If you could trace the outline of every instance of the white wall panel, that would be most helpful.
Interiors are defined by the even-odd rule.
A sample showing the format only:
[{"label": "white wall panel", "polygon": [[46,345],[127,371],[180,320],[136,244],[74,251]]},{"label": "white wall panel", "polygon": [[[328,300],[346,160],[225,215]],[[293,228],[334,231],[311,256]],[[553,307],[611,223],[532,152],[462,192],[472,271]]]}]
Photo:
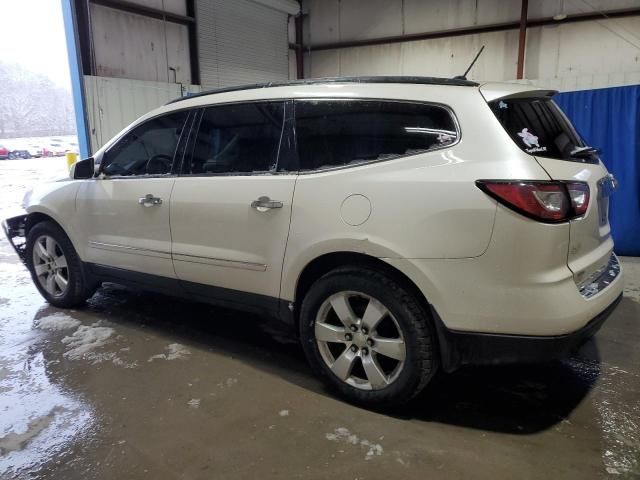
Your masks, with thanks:
[{"label": "white wall panel", "polygon": [[[526,76],[532,78],[544,78],[595,74],[604,72],[611,73],[623,73],[631,71],[640,71],[640,16],[583,23],[575,23],[557,26],[550,26],[529,29],[527,41],[527,55],[525,68]],[[621,36],[635,43],[637,47],[624,40]],[[627,32],[635,32],[635,39]]]},{"label": "white wall panel", "polygon": [[[181,96],[180,85],[169,83],[154,82],[115,78],[85,76],[84,79],[91,144],[91,152],[94,152],[129,124],[147,112],[164,104],[171,100]],[[200,90],[199,86],[185,86],[189,92],[196,92]]]},{"label": "white wall panel", "polygon": [[98,5],[91,4],[91,23],[96,73],[101,76],[156,81],[174,81],[173,73],[169,71],[169,66],[177,70],[177,81],[190,84],[190,59],[187,26],[180,25],[129,13]]},{"label": "white wall panel", "polygon": [[213,88],[223,86],[282,80],[289,78],[288,32],[287,13],[247,0],[235,0],[231,2],[224,0],[196,0],[196,16],[198,24],[198,43],[201,73],[201,84],[206,88]]},{"label": "white wall panel", "polygon": [[[312,44],[318,44],[414,33],[420,33],[482,25],[519,21],[521,4],[520,0],[306,0],[303,5],[310,15],[306,26]],[[560,13],[571,14],[638,7],[640,2],[636,0],[533,0],[529,2],[529,19],[551,17]]]},{"label": "white wall panel", "polygon": [[186,0],[128,0],[129,2],[144,6],[166,11],[169,12],[184,15],[186,15]]},{"label": "white wall panel", "polygon": [[[562,24],[528,29],[525,63],[525,77],[530,80],[564,90],[590,88],[637,83],[640,72],[640,16]],[[305,55],[306,76],[319,77],[345,75],[417,75],[449,77],[462,74],[480,47],[485,44],[485,51],[469,75],[473,80],[514,80],[516,75],[518,31],[514,29],[506,31],[391,44],[317,51]],[[423,0],[405,0],[405,29],[406,33],[464,27],[476,24],[515,20],[519,14],[519,1],[501,2],[504,8],[499,13],[489,9],[481,10],[481,6],[496,5],[495,0],[478,0],[479,8],[475,8],[475,0],[452,0],[448,2],[435,2]],[[308,2],[312,44],[323,43],[313,37],[320,31],[328,41],[335,41],[333,25],[333,17],[337,15],[340,24],[345,6],[355,5],[354,0],[343,0],[337,4],[341,7],[335,10],[333,0],[326,0],[328,8],[316,13],[312,8],[326,4],[319,0]],[[551,16],[560,12],[585,11],[582,0],[568,0],[564,2],[554,0],[545,2],[530,2],[540,16]],[[372,9],[360,17],[351,17],[350,24],[356,24],[351,34],[359,33],[365,24],[386,16]],[[626,8],[640,5],[636,2],[620,1],[604,2],[606,8]],[[344,41],[345,29],[343,24],[337,35]],[[511,7],[506,4],[516,4],[517,12]],[[358,39],[356,34],[349,40]]]},{"label": "white wall panel", "polygon": [[[389,36],[401,35],[403,31],[402,0],[341,0],[339,4],[340,8],[339,30],[341,40],[354,40],[375,38]],[[375,11],[375,15],[370,14]]]}]

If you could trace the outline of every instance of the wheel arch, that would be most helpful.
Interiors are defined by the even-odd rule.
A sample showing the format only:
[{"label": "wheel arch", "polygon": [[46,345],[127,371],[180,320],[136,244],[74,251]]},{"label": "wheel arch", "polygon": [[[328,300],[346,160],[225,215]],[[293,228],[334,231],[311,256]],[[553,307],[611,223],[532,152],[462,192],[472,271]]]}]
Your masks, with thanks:
[{"label": "wheel arch", "polygon": [[27,214],[26,218],[25,229],[25,237],[33,227],[37,224],[45,221],[49,221],[57,226],[69,237],[69,235],[61,224],[56,219],[49,215],[45,213],[37,211],[38,212],[32,212]]},{"label": "wheel arch", "polygon": [[384,273],[412,294],[417,300],[427,315],[431,316],[431,309],[429,301],[413,280],[402,271],[379,258],[357,252],[343,251],[323,254],[310,261],[302,270],[298,277],[295,290],[294,305],[294,319],[297,327],[299,316],[300,304],[315,281],[327,273],[339,267],[353,266],[372,269]]}]

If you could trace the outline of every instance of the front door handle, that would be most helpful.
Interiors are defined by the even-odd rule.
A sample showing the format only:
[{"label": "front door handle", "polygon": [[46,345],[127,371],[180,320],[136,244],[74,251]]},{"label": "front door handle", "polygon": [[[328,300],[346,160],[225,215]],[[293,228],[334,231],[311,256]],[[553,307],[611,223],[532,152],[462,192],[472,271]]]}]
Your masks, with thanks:
[{"label": "front door handle", "polygon": [[251,207],[256,209],[259,211],[265,211],[269,209],[283,208],[283,202],[274,200],[272,200],[267,196],[262,196],[257,199],[251,202]]},{"label": "front door handle", "polygon": [[143,197],[138,198],[138,203],[143,206],[146,207],[150,207],[163,204],[162,203],[162,199],[158,197],[156,197],[152,194],[148,194]]}]

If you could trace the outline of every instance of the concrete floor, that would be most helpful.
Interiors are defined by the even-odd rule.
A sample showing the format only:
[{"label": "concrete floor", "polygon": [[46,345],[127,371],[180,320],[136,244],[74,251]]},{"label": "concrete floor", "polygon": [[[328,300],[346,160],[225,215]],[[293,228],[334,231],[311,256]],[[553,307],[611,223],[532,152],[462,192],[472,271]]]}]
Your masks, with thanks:
[{"label": "concrete floor", "polygon": [[[4,238],[0,242],[0,478],[45,478],[52,479],[119,478],[186,479],[207,478],[242,479],[271,478],[411,479],[464,478],[631,478],[640,476],[640,260],[624,259],[627,286],[624,300],[594,340],[590,341],[574,359],[541,366],[466,369],[439,379],[414,404],[391,416],[356,408],[333,397],[311,373],[298,346],[261,319],[147,293],[137,293],[114,286],[103,287],[84,308],[63,312],[44,303]],[[17,206],[25,186],[38,179],[55,177],[65,170],[62,159],[0,162],[0,212],[4,218]]]}]

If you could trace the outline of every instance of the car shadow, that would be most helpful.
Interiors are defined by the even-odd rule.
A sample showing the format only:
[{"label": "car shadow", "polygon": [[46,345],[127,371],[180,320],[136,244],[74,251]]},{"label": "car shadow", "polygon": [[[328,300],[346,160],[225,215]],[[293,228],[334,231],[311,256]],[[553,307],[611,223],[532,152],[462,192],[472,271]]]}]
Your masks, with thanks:
[{"label": "car shadow", "polygon": [[496,432],[516,434],[530,434],[546,430],[568,418],[571,413],[582,401],[591,390],[600,372],[597,344],[592,340],[583,346],[578,355],[570,359],[541,364],[479,367],[464,367],[454,373],[439,376],[410,404],[408,409],[398,416],[402,418],[410,418]]},{"label": "car shadow", "polygon": [[[584,345],[577,356],[568,360],[532,365],[478,367],[465,367],[451,374],[439,374],[426,389],[409,404],[398,410],[385,413],[395,418],[440,423],[496,432],[516,434],[531,434],[548,429],[566,419],[591,390],[600,372],[599,354],[596,343],[592,340]],[[85,312],[128,327],[152,329],[178,341],[228,355],[321,395],[335,397],[312,373],[294,334],[286,325],[255,315],[233,311],[153,293],[141,292],[106,283],[88,303]]]}]

